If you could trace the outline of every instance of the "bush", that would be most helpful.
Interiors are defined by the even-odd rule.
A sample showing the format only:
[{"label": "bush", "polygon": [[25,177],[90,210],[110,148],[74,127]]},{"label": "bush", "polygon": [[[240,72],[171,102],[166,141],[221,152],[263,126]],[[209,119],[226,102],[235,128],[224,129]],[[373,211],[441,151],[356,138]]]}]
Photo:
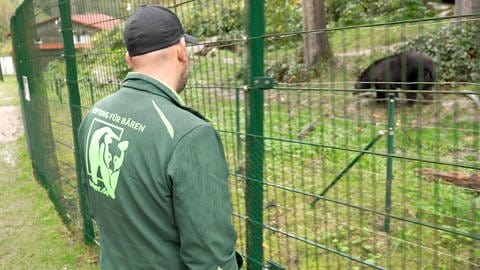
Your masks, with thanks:
[{"label": "bush", "polygon": [[[195,2],[192,8],[181,12],[185,15],[181,16],[186,32],[199,36],[205,37],[220,36],[233,36],[237,37],[243,35],[246,26],[245,7],[242,1],[230,3],[226,5],[205,4],[201,2]],[[302,21],[301,4],[299,0],[294,1],[272,0],[265,7],[265,31],[270,34],[275,33],[284,33],[297,32],[302,30]]]},{"label": "bush", "polygon": [[79,79],[86,78],[92,80],[93,83],[102,85],[114,82],[120,82],[130,70],[123,57],[126,51],[123,40],[123,36],[122,29],[117,26],[112,29],[98,32],[92,39],[92,48],[85,51],[80,55],[84,56],[79,58],[78,62],[80,74]]},{"label": "bush", "polygon": [[438,81],[445,82],[475,82],[480,80],[480,72],[478,56],[478,37],[480,33],[480,26],[476,23],[462,23],[460,24],[452,24],[441,28],[437,31],[419,36],[419,37],[409,41],[398,49],[398,51],[415,51],[423,53],[431,57],[435,61]]},{"label": "bush", "polygon": [[301,1],[285,1],[275,0],[269,2],[265,9],[265,15],[266,33],[270,34],[277,33],[287,33],[298,32],[302,31],[302,12]]},{"label": "bush", "polygon": [[292,62],[275,62],[267,64],[266,71],[266,76],[273,78],[276,82],[283,83],[291,83],[306,82],[310,80],[314,74],[313,70],[308,69],[304,64],[298,63],[294,61]]},{"label": "bush", "polygon": [[379,1],[375,0],[326,0],[326,8],[327,20],[330,26],[347,26],[374,23],[398,21],[401,20],[415,19],[427,17],[433,15],[426,7],[422,0],[383,0]]},{"label": "bush", "polygon": [[201,1],[192,3],[194,4],[186,10],[182,10],[179,15],[181,18],[186,32],[199,37],[225,36],[233,33],[238,34],[243,28],[243,2],[232,3],[227,5],[218,5],[214,2],[209,4]]}]

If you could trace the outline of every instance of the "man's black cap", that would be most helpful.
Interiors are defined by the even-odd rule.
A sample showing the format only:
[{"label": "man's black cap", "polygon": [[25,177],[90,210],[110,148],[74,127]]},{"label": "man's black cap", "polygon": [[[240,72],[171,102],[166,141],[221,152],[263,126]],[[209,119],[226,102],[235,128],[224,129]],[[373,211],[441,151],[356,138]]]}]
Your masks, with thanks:
[{"label": "man's black cap", "polygon": [[185,33],[181,23],[177,16],[173,12],[166,8],[158,5],[142,5],[135,13],[130,16],[126,23],[124,33],[124,41],[130,56],[135,56],[140,55],[157,50],[169,47],[179,42],[182,37],[185,37],[185,41],[189,43],[197,44],[197,40],[193,37]]}]

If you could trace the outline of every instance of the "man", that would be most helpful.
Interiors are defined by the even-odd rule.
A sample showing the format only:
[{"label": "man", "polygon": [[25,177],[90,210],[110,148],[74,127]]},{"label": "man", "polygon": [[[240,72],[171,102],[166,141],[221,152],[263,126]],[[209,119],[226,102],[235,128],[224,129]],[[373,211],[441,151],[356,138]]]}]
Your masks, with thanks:
[{"label": "man", "polygon": [[201,114],[185,106],[177,94],[185,87],[188,75],[188,64],[186,44],[195,40],[186,34],[177,16],[168,9],[155,5],[143,5],[126,22],[124,38],[127,49],[126,61],[133,71],[126,76],[119,90],[95,104],[81,124],[79,133],[84,172],[84,179],[89,207],[99,229],[100,241],[100,264],[102,269],[164,269],[168,270],[191,269],[237,269],[236,254],[234,250],[236,235],[231,222],[231,205],[227,179],[227,167],[222,144],[218,135]]}]

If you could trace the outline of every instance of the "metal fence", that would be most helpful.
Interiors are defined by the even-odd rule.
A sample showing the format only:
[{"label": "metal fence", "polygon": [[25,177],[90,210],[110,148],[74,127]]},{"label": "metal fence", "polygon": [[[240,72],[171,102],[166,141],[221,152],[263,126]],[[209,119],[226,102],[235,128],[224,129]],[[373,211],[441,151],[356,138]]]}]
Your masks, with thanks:
[{"label": "metal fence", "polygon": [[[361,24],[330,24],[327,28],[307,28],[301,1],[253,0],[242,2],[230,0],[148,1],[26,0],[18,8],[11,20],[13,48],[28,147],[36,178],[44,186],[63,220],[74,231],[84,234],[86,242],[95,242],[98,236],[78,186],[78,164],[76,132],[82,117],[95,102],[116,90],[128,69],[123,59],[122,27],[128,15],[144,2],[155,2],[171,8],[179,15],[187,31],[200,39],[201,44],[188,49],[192,65],[188,86],[182,95],[187,104],[204,113],[221,134],[229,164],[233,212],[232,219],[239,236],[237,248],[247,260],[247,269],[480,269],[480,128],[479,71],[480,47],[479,13],[456,16],[419,16],[405,21],[410,1],[390,1],[400,3],[392,18]],[[408,81],[409,60],[401,56],[397,62],[398,70],[378,64],[381,75],[372,86],[397,90],[365,89],[355,86],[362,71],[376,60],[401,51],[418,51],[434,60],[436,75],[435,80],[425,80],[425,60],[416,61],[415,81]],[[311,65],[305,65],[305,39],[319,36],[328,37],[330,54]],[[328,15],[340,1],[325,1]],[[368,81],[378,73],[369,72],[360,81]],[[348,6],[341,15],[348,19]]]}]

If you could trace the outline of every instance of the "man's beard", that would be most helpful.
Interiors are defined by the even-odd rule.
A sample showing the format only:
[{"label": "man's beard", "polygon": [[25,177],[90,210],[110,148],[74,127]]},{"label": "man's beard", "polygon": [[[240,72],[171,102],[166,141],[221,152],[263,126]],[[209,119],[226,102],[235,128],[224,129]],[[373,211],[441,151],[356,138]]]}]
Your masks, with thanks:
[{"label": "man's beard", "polygon": [[178,94],[179,93],[183,91],[187,83],[188,79],[189,72],[189,68],[188,64],[187,64],[180,77],[180,78],[177,89],[176,89]]}]

